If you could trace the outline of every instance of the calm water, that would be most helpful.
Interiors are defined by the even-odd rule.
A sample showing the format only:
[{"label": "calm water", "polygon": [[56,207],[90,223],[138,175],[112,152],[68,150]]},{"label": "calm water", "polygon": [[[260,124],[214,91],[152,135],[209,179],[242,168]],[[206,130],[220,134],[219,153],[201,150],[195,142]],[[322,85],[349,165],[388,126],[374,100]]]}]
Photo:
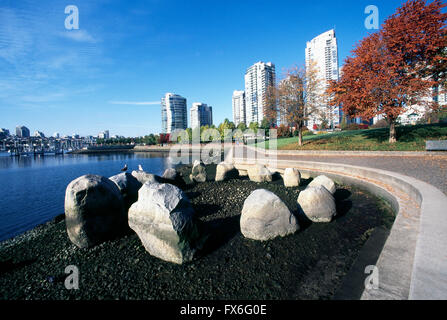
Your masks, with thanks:
[{"label": "calm water", "polygon": [[119,173],[124,164],[128,165],[130,171],[138,169],[138,164],[142,165],[145,171],[160,175],[164,172],[164,169],[170,166],[170,160],[166,156],[143,153],[87,155],[74,155],[33,157],[11,157],[4,153],[0,153],[0,241],[13,237],[49,220],[64,212],[64,201],[66,186],[73,180],[80,176],[87,174],[95,174],[109,177]]}]

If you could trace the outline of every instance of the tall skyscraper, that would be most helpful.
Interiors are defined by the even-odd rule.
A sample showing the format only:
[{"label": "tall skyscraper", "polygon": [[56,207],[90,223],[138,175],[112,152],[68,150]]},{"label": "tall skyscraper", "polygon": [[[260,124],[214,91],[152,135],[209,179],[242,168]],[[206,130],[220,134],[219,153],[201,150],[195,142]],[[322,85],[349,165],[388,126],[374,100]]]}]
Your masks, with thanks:
[{"label": "tall skyscraper", "polygon": [[243,123],[247,125],[246,120],[246,112],[245,95],[245,91],[237,91],[237,90],[233,92],[232,100],[233,114],[233,121],[237,127],[240,123]]},{"label": "tall skyscraper", "polygon": [[16,129],[16,134],[18,137],[25,138],[30,137],[30,131],[27,127],[23,126],[17,126]]},{"label": "tall skyscraper", "polygon": [[264,118],[265,106],[265,100],[267,92],[267,88],[271,85],[274,85],[276,80],[275,65],[270,62],[266,63],[262,62],[258,62],[247,69],[245,76],[245,97],[246,119],[246,124],[248,125],[252,122],[258,122],[260,125]]},{"label": "tall skyscraper", "polygon": [[187,102],[186,98],[176,94],[171,93],[167,93],[161,100],[162,129],[163,133],[171,133],[178,129],[187,129]]},{"label": "tall skyscraper", "polygon": [[191,128],[193,129],[199,127],[207,125],[210,126],[213,124],[212,113],[212,107],[202,103],[193,103],[193,105],[190,111],[191,124]]},{"label": "tall skyscraper", "polygon": [[[322,80],[323,84],[320,88],[320,94],[323,94],[327,88],[330,80],[339,80],[338,50],[337,41],[334,29],[332,29],[318,36],[307,43],[305,55],[306,59],[306,67],[308,68],[311,62],[314,63],[318,71],[318,78]],[[339,107],[330,107],[323,101],[319,108],[318,108],[321,113],[321,117],[314,115],[312,116],[307,125],[309,129],[313,129],[314,124],[318,125],[322,123],[322,119],[327,119],[329,127],[334,127],[339,125],[341,120],[340,109]]]}]

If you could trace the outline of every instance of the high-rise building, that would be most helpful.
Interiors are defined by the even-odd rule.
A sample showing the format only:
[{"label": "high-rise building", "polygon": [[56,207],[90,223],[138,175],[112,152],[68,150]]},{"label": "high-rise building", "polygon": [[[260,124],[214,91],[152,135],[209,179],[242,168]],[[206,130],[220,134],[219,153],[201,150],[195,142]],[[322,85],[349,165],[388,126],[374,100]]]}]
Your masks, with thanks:
[{"label": "high-rise building", "polygon": [[266,63],[262,62],[258,62],[247,69],[245,76],[245,102],[246,118],[245,122],[248,126],[252,122],[258,122],[260,125],[264,118],[265,112],[266,100],[268,87],[275,84],[276,78],[275,69],[275,65],[270,62]]},{"label": "high-rise building", "polygon": [[34,133],[34,137],[43,138],[45,138],[45,134],[43,132],[39,131],[35,131]]},{"label": "high-rise building", "polygon": [[22,138],[26,138],[30,137],[30,131],[27,127],[23,126],[17,126],[16,129],[16,134],[17,136]]},{"label": "high-rise building", "polygon": [[191,110],[190,109],[191,127],[192,129],[203,126],[207,125],[210,126],[213,124],[212,111],[212,107],[202,103],[193,103]]},{"label": "high-rise building", "polygon": [[98,138],[101,139],[107,140],[110,139],[110,135],[109,130],[105,130],[103,131],[98,134]]},{"label": "high-rise building", "polygon": [[186,98],[182,97],[179,95],[171,93],[167,93],[161,100],[162,129],[162,133],[171,133],[178,129],[187,129],[187,105]]},{"label": "high-rise building", "polygon": [[246,112],[245,95],[245,91],[237,91],[237,90],[233,92],[232,100],[233,116],[233,121],[236,126],[237,126],[241,123],[243,123],[247,125],[246,118]]},{"label": "high-rise building", "polygon": [[[313,62],[318,72],[318,77],[322,82],[319,94],[322,96],[328,87],[330,80],[339,80],[338,50],[337,41],[334,29],[332,29],[318,36],[307,43],[305,54],[306,60],[306,68],[308,68]],[[340,125],[341,118],[340,109],[339,107],[330,107],[323,100],[321,104],[318,108],[320,115],[314,114],[308,122],[307,127],[312,130],[315,125],[319,125],[325,118],[330,127],[334,128]]]},{"label": "high-rise building", "polygon": [[9,130],[4,128],[0,128],[0,139],[4,139],[10,135],[10,134]]}]

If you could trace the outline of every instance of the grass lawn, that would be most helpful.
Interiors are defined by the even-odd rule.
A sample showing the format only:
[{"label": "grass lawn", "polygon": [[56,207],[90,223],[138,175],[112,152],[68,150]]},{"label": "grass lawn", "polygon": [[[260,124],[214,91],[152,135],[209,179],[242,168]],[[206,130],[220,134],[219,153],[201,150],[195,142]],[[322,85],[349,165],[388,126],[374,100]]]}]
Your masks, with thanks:
[{"label": "grass lawn", "polygon": [[[396,129],[398,142],[394,144],[388,144],[389,129],[387,128],[337,132],[303,137],[303,146],[298,146],[298,137],[286,138],[281,138],[277,140],[277,146],[278,150],[339,150],[362,151],[425,151],[425,140],[447,140],[447,124],[433,124],[431,125],[399,126]],[[264,143],[259,143],[255,146],[263,148]],[[267,140],[265,148],[269,148],[269,144]]]}]

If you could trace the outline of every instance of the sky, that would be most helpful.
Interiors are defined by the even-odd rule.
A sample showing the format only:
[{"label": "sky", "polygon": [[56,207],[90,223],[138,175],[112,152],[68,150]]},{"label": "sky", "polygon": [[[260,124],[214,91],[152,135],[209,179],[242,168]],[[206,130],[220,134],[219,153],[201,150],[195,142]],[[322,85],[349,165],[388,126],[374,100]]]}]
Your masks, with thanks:
[{"label": "sky", "polygon": [[[247,68],[258,61],[273,62],[276,66],[278,79],[291,66],[304,64],[306,42],[326,31],[335,27],[341,65],[356,43],[375,30],[367,30],[364,24],[366,18],[365,9],[368,5],[375,5],[379,10],[380,24],[402,4],[402,0],[348,0],[332,1],[232,0],[182,1],[160,0],[130,1],[122,0],[0,0],[0,127],[15,132],[16,125],[26,125],[32,132],[39,130],[48,135],[58,132],[62,135],[97,135],[100,131],[109,130],[110,134],[135,137],[161,132],[161,97],[169,91],[187,98],[189,126],[189,110],[194,102],[202,102],[212,106],[214,124],[218,125],[226,118],[232,120],[232,94],[234,90],[244,90],[244,75]],[[71,12],[65,14],[65,7],[75,4],[79,13],[79,29],[67,30],[65,21]]]}]

